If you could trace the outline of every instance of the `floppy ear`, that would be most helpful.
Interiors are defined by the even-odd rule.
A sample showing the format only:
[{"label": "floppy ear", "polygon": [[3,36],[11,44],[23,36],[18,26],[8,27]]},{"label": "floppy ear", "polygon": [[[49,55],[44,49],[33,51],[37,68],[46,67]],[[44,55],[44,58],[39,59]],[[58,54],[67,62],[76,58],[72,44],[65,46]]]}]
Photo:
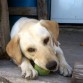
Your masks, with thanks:
[{"label": "floppy ear", "polygon": [[9,43],[7,45],[6,50],[9,56],[14,60],[17,65],[19,65],[20,64],[22,60],[22,56],[20,48],[19,43],[20,40],[18,36],[15,36],[15,37],[11,39]]},{"label": "floppy ear", "polygon": [[54,42],[55,42],[56,45],[58,45],[58,42],[57,42],[59,34],[59,26],[57,22],[46,20],[40,20],[40,24],[46,28],[47,28],[48,31],[51,32],[52,37]]}]

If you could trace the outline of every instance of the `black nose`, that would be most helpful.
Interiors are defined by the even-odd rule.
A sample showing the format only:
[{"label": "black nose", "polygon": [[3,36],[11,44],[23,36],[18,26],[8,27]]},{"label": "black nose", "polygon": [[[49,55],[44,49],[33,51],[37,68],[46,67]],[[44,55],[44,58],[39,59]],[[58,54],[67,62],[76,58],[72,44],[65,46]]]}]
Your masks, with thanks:
[{"label": "black nose", "polygon": [[49,62],[47,65],[46,63],[46,68],[50,70],[54,70],[57,66],[57,62],[56,61],[53,61]]}]

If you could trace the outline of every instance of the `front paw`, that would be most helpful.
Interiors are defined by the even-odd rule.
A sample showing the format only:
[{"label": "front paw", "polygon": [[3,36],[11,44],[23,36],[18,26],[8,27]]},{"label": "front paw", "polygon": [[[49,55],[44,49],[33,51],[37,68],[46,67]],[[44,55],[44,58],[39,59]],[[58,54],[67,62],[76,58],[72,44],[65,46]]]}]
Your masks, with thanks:
[{"label": "front paw", "polygon": [[71,76],[72,74],[72,68],[66,63],[61,63],[59,68],[60,72],[60,74],[62,74],[64,76]]},{"label": "front paw", "polygon": [[29,67],[22,69],[22,77],[23,77],[30,80],[31,79],[36,79],[38,75],[38,72],[33,68],[27,68]]}]

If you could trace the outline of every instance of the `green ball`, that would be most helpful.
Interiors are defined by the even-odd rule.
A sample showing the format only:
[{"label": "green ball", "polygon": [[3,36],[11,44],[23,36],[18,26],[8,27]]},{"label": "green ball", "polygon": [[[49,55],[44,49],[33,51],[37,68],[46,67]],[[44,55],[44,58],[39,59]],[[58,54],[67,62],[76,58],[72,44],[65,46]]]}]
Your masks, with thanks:
[{"label": "green ball", "polygon": [[37,65],[35,64],[34,68],[36,69],[34,70],[37,70],[39,75],[44,76],[49,74],[50,72],[51,71],[47,70],[41,68]]}]

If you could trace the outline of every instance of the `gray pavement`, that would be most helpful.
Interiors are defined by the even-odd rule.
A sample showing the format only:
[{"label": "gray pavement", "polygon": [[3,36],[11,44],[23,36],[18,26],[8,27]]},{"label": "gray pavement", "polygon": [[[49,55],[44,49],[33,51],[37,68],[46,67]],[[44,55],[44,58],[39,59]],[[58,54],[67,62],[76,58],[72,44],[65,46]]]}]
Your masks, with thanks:
[{"label": "gray pavement", "polygon": [[[64,77],[60,75],[58,74],[60,73],[53,73],[47,76],[40,76],[35,80],[27,80],[22,78],[21,75],[21,71],[12,61],[2,60],[4,61],[0,60],[0,77],[0,83],[71,83],[71,77]],[[76,30],[72,31],[62,30],[61,29],[60,34],[59,40],[61,44],[61,48],[63,49],[65,56],[69,64],[73,67],[75,62],[83,61],[83,46],[80,46],[80,43],[83,42],[83,31],[74,31]],[[8,79],[4,82],[1,82],[3,81],[6,80],[4,79]],[[2,79],[1,77],[4,77],[3,80],[1,80]]]}]

